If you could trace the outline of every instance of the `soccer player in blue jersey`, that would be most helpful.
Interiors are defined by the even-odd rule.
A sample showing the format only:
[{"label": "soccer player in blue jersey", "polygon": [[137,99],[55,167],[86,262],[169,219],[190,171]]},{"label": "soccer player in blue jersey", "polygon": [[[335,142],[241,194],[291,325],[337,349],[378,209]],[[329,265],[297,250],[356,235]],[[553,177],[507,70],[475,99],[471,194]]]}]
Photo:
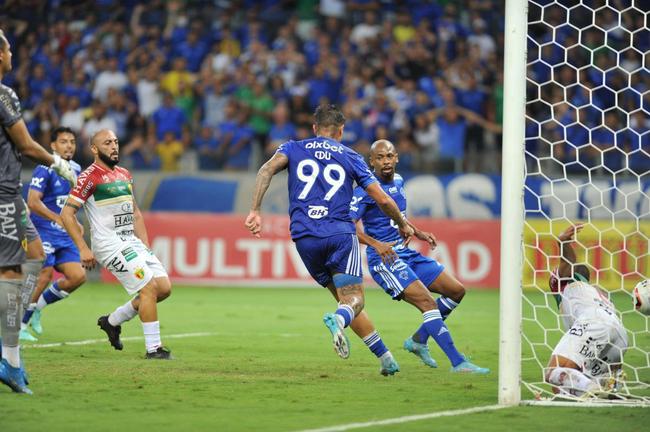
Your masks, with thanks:
[{"label": "soccer player in blue jersey", "polygon": [[[376,202],[378,207],[392,219],[406,243],[413,233],[413,229],[406,220],[395,203],[380,187],[362,157],[352,150],[340,143],[346,118],[339,109],[332,105],[321,105],[315,111],[313,129],[316,137],[300,141],[288,141],[281,145],[273,156],[262,166],[258,172],[251,210],[244,224],[258,238],[263,230],[260,212],[263,197],[274,175],[284,169],[288,169],[289,214],[291,235],[303,262],[314,279],[321,285],[328,288],[340,304],[334,313],[325,314],[323,321],[331,333],[335,351],[341,358],[349,358],[349,342],[343,330],[357,317],[363,316],[364,298],[362,283],[361,254],[354,224],[350,218],[349,207],[355,181]],[[365,343],[380,357],[382,375],[392,375],[400,369],[376,333]]]},{"label": "soccer player in blue jersey", "polygon": [[[23,316],[20,336],[22,340],[37,340],[29,332],[27,327],[31,318],[31,328],[39,336],[42,332],[40,318],[41,310],[48,305],[64,299],[85,282],[85,271],[81,265],[79,251],[63,227],[60,214],[71,188],[70,184],[50,168],[40,165],[34,170],[29,189],[27,203],[30,210],[30,217],[41,238],[46,258],[30,303]],[[59,127],[53,130],[51,137],[51,147],[53,152],[69,162],[77,176],[80,172],[80,166],[72,161],[76,148],[76,139],[73,131],[66,127]],[[55,267],[64,277],[50,284]]]},{"label": "soccer player in blue jersey", "polygon": [[[479,367],[468,361],[457,351],[448,329],[443,321],[461,301],[465,293],[464,287],[451,275],[444,271],[444,267],[435,260],[425,256],[407,247],[401,240],[400,235],[390,219],[385,216],[362,188],[356,188],[351,203],[351,216],[357,223],[357,233],[362,244],[368,245],[367,254],[370,272],[374,280],[395,300],[404,300],[419,309],[423,316],[424,322],[414,334],[404,342],[404,348],[418,356],[429,367],[438,367],[429,354],[427,340],[429,336],[433,338],[450,360],[453,372],[466,372],[482,374],[488,373],[489,369]],[[378,140],[371,146],[370,163],[382,189],[395,200],[400,210],[404,214],[406,210],[406,200],[402,178],[395,171],[398,160],[398,155],[392,143],[386,140]],[[430,233],[415,229],[414,235],[419,239],[427,242],[433,249],[436,245],[435,237]],[[396,253],[392,262],[386,259],[387,251],[392,250]],[[429,291],[443,294],[435,301]],[[353,328],[362,323],[353,323]]]}]

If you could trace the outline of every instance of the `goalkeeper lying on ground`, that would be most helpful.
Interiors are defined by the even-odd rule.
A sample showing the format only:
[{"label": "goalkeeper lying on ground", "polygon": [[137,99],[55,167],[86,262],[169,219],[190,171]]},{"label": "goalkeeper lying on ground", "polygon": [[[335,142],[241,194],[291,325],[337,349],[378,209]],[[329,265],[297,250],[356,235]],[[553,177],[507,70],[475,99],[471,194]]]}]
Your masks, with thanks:
[{"label": "goalkeeper lying on ground", "polygon": [[566,332],[554,349],[545,372],[545,381],[555,386],[554,393],[577,396],[596,394],[604,390],[609,390],[607,385],[621,368],[623,355],[628,345],[626,332],[607,293],[589,283],[590,276],[588,268],[583,264],[576,264],[576,256],[572,244],[575,236],[583,227],[582,223],[568,228],[559,236],[561,260],[559,266],[552,272],[549,282],[551,290],[555,295]]}]

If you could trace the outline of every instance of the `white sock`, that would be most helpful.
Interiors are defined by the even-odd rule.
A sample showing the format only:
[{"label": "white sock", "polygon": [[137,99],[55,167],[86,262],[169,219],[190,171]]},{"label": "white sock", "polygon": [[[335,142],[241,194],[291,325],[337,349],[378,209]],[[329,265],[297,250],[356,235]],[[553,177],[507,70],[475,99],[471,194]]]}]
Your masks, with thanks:
[{"label": "white sock", "polygon": [[34,304],[34,310],[39,310],[39,311],[46,307],[48,305],[44,298],[42,294],[41,294],[38,299],[36,303],[32,303],[33,306]]},{"label": "white sock", "polygon": [[548,379],[549,383],[557,386],[571,394],[578,396],[591,389],[597,388],[598,384],[595,380],[589,377],[577,369],[562,367],[556,367],[550,372]]},{"label": "white sock", "polygon": [[9,365],[15,368],[20,368],[20,353],[19,346],[11,347],[6,346],[2,344],[2,358],[6,360]]},{"label": "white sock", "polygon": [[162,346],[160,334],[160,330],[159,321],[152,322],[144,322],[142,323],[145,340],[146,349],[148,353],[155,352],[158,348]]},{"label": "white sock", "polygon": [[387,351],[387,352],[383,354],[380,358],[380,360],[383,360],[387,358],[393,358],[392,353],[389,351]]},{"label": "white sock", "polygon": [[28,325],[25,323],[21,322],[20,326],[20,330],[22,331],[27,329]]},{"label": "white sock", "polygon": [[117,326],[123,323],[132,319],[138,314],[137,310],[133,306],[130,299],[128,302],[122,305],[115,309],[115,311],[110,314],[108,318],[108,322],[113,326]]}]

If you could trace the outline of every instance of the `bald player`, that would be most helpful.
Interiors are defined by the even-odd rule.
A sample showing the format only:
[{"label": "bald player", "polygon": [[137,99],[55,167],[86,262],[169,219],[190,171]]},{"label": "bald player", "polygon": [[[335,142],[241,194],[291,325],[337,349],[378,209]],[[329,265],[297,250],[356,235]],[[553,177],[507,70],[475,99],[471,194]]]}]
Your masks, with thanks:
[{"label": "bald player", "polygon": [[[437,367],[437,363],[430,356],[427,344],[428,337],[432,337],[448,357],[454,372],[487,374],[489,369],[479,367],[469,361],[456,349],[449,330],[443,322],[461,301],[465,294],[464,286],[447,272],[442,265],[435,260],[407,247],[403,242],[394,224],[378,209],[376,205],[361,188],[356,188],[351,205],[351,216],[357,225],[357,234],[361,243],[369,246],[366,250],[370,272],[374,280],[395,300],[404,300],[418,309],[423,314],[423,323],[415,333],[404,342],[404,348],[419,357],[427,366]],[[403,179],[396,171],[398,155],[393,144],[386,140],[379,140],[372,144],[369,162],[382,189],[396,202],[402,213],[406,214],[406,198]],[[436,240],[433,234],[421,231],[413,226],[417,238],[428,243],[433,250],[436,245]],[[354,331],[356,326],[369,332],[373,324],[361,321],[351,324]],[[436,301],[430,292],[442,294]]]},{"label": "bald player", "polygon": [[[111,272],[133,298],[110,314],[98,318],[98,326],[107,334],[110,344],[117,350],[124,349],[120,338],[121,324],[139,315],[145,337],[146,359],[171,359],[170,351],[162,346],[157,310],[157,303],[167,298],[171,293],[171,284],[166,271],[158,259],[149,248],[148,237],[142,214],[139,209],[133,195],[133,179],[128,170],[119,166],[119,143],[114,131],[104,129],[94,133],[90,140],[90,147],[94,157],[94,163],[81,173],[76,186],[70,193],[61,214],[64,227],[78,248],[82,265],[90,270],[98,263]],[[83,205],[89,221],[92,241],[92,250],[85,242],[75,214]]]}]

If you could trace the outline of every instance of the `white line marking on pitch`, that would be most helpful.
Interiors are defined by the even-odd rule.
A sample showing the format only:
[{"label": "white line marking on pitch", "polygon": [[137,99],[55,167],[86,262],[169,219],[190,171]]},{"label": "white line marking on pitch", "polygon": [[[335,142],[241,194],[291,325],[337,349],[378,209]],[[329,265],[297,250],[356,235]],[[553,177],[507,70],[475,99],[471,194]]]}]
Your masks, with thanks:
[{"label": "white line marking on pitch", "polygon": [[[106,338],[101,339],[92,339],[77,341],[61,342],[42,344],[22,344],[23,349],[26,348],[46,348],[66,346],[77,346],[94,344],[107,342]],[[164,335],[164,338],[179,338],[202,337],[219,335],[218,333],[208,332],[198,332],[196,333],[185,333]],[[132,341],[143,340],[144,336],[134,336],[130,337],[122,337],[121,341]]]},{"label": "white line marking on pitch", "polygon": [[339,432],[375,426],[379,426],[404,423],[435,418],[460,415],[477,413],[502,409],[509,407],[504,405],[489,405],[464,409],[444,411],[425,414],[406,416],[381,420],[348,424],[314,429],[303,430],[298,432]]},{"label": "white line marking on pitch", "polygon": [[[47,348],[67,346],[78,346],[102,343],[107,342],[106,337],[101,339],[92,339],[77,341],[71,341],[40,344],[21,344],[22,348]],[[178,339],[184,338],[216,336],[222,334],[217,332],[197,332],[195,333],[167,334],[167,335],[163,334],[163,338]],[[267,336],[277,336],[285,338],[302,336],[300,334],[286,333],[282,333],[280,334],[267,334]],[[121,341],[136,341],[143,340],[144,336],[121,337]],[[265,334],[258,334],[258,336],[263,335]]]}]

